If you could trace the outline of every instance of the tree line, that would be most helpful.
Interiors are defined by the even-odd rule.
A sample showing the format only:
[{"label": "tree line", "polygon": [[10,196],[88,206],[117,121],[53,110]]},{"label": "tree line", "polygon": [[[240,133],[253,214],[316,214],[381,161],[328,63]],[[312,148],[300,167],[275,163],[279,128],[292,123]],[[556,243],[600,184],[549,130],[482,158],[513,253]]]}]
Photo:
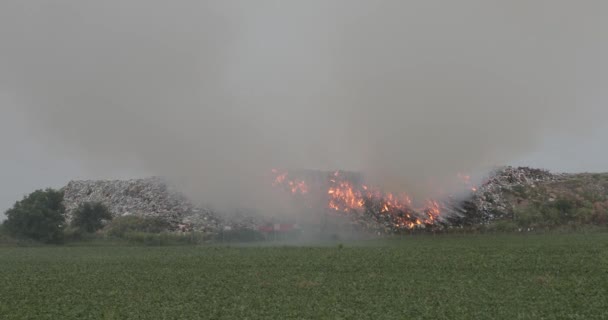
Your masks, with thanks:
[{"label": "tree line", "polygon": [[65,206],[63,204],[63,191],[50,189],[37,190],[18,201],[5,214],[7,218],[2,225],[5,232],[18,239],[29,239],[40,242],[49,243],[59,243],[64,240],[66,228],[70,228],[74,231],[85,233],[93,233],[100,229],[112,219],[112,215],[106,206],[101,203],[83,203],[74,211],[71,223],[67,223]]}]

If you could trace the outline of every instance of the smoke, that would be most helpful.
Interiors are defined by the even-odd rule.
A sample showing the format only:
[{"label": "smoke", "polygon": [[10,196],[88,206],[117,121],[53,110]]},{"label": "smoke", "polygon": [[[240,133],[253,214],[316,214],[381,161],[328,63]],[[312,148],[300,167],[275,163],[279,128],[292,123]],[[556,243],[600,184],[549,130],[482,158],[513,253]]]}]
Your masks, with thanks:
[{"label": "smoke", "polygon": [[601,106],[604,96],[608,26],[604,16],[606,5],[604,1],[316,1],[69,1],[7,1],[0,3],[0,90],[14,98],[29,116],[32,127],[50,137],[46,142],[81,159],[92,171],[102,173],[117,167],[130,167],[173,178],[198,199],[219,207],[271,206],[268,171],[274,167],[300,169],[338,169],[363,171],[372,182],[390,189],[425,194],[437,184],[462,172],[477,172],[493,165],[507,163],[536,148],[542,137],[555,131],[580,133],[607,112]]}]

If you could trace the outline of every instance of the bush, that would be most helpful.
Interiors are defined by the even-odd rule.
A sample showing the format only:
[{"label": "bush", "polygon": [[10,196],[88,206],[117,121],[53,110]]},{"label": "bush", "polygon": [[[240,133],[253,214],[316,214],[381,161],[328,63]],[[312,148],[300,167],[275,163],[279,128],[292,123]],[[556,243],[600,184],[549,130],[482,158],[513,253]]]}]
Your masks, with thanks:
[{"label": "bush", "polygon": [[0,224],[0,244],[5,244],[14,242],[13,241],[13,240],[8,233],[4,224]]},{"label": "bush", "polygon": [[604,201],[606,202],[597,202],[592,205],[592,209],[591,222],[597,224],[601,225],[605,225],[608,224],[608,201]]},{"label": "bush", "polygon": [[266,237],[260,232],[256,230],[243,228],[244,229],[223,230],[215,236],[218,241],[237,242],[245,242],[265,240]]},{"label": "bush", "polygon": [[50,189],[38,190],[23,198],[23,200],[16,202],[14,206],[6,212],[7,220],[3,223],[8,233],[16,237],[20,237],[48,243],[53,243],[60,242],[63,238],[63,230],[65,226],[65,209],[62,203],[63,199],[63,192]]},{"label": "bush", "polygon": [[499,232],[514,232],[518,230],[519,229],[517,224],[513,221],[509,220],[503,220],[495,222],[492,226],[492,229]]},{"label": "bush", "polygon": [[561,217],[568,218],[572,216],[573,214],[574,209],[578,206],[575,202],[574,200],[564,198],[560,198],[553,203],[553,207],[559,212]]},{"label": "bush", "polygon": [[102,228],[105,222],[111,220],[112,216],[110,212],[106,206],[99,202],[95,202],[91,203],[87,202],[82,204],[78,207],[74,213],[74,218],[72,222],[72,226],[80,229],[85,232],[92,233]]},{"label": "bush", "polygon": [[105,231],[108,235],[118,237],[124,237],[128,233],[136,232],[147,233],[160,233],[169,230],[170,226],[169,223],[162,219],[154,217],[143,217],[130,215],[132,216],[128,216],[116,217],[106,226]]},{"label": "bush", "polygon": [[590,224],[593,223],[593,215],[594,213],[593,208],[589,207],[583,207],[576,209],[575,215],[577,223],[582,225],[586,224]]},{"label": "bush", "polygon": [[528,192],[527,192],[525,187],[521,185],[516,185],[512,187],[512,190],[515,195],[525,199],[529,198],[528,197]]},{"label": "bush", "polygon": [[78,227],[73,226],[69,226],[64,229],[64,240],[67,241],[78,241],[89,240],[93,238],[93,235],[89,233]]},{"label": "bush", "polygon": [[541,220],[541,214],[538,208],[532,205],[527,206],[514,209],[514,220],[516,224],[520,227],[531,227],[537,225]]},{"label": "bush", "polygon": [[210,240],[207,234],[196,232],[186,233],[164,232],[158,233],[136,232],[127,232],[121,237],[128,241],[140,244],[155,246],[188,244],[201,244],[209,240]]}]

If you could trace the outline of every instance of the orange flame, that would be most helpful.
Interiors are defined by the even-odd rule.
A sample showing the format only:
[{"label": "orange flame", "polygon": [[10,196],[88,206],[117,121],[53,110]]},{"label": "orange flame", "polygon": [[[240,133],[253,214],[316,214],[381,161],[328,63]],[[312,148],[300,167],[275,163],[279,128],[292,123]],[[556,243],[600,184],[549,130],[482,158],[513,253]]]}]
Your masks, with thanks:
[{"label": "orange flame", "polygon": [[[383,217],[382,220],[391,219],[393,227],[400,229],[409,229],[436,224],[441,219],[442,204],[435,200],[428,199],[422,208],[413,208],[412,199],[405,193],[398,195],[391,193],[384,193],[377,189],[364,184],[357,185],[352,182],[340,171],[335,171],[328,178],[328,185],[326,191],[321,193],[327,198],[327,207],[330,211],[346,213],[361,213],[370,211]],[[296,179],[291,179],[287,172],[273,169],[274,179],[273,186],[281,186],[293,194],[307,195],[311,191],[308,185],[304,180]],[[458,173],[458,177],[470,187],[470,176]],[[470,190],[477,190],[472,186]]]},{"label": "orange flame", "polygon": [[276,169],[272,169],[272,173],[276,175],[272,184],[274,186],[285,186],[293,194],[307,194],[309,190],[308,186],[305,181],[296,179],[292,180],[288,180],[288,172],[282,172]]},{"label": "orange flame", "polygon": [[477,188],[474,186],[473,185],[471,181],[471,176],[466,174],[458,173],[457,176],[468,189],[473,192],[477,192]]}]

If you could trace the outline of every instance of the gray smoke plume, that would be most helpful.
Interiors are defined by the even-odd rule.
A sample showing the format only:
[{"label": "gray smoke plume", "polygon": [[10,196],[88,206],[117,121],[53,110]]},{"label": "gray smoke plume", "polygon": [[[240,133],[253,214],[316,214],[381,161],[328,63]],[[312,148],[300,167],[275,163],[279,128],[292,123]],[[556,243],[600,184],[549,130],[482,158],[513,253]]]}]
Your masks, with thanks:
[{"label": "gray smoke plume", "polygon": [[506,163],[534,149],[543,135],[571,130],[580,134],[608,112],[601,105],[605,100],[608,21],[605,1],[428,1],[320,1],[128,1],[37,1],[5,0],[0,5],[0,90],[26,110],[34,127],[50,137],[49,141],[75,154],[97,173],[115,167],[134,167],[174,179],[202,201],[219,206],[268,206],[273,203],[268,174],[271,168],[360,170],[374,183],[392,190],[425,194],[459,172],[477,172],[489,166]]}]

